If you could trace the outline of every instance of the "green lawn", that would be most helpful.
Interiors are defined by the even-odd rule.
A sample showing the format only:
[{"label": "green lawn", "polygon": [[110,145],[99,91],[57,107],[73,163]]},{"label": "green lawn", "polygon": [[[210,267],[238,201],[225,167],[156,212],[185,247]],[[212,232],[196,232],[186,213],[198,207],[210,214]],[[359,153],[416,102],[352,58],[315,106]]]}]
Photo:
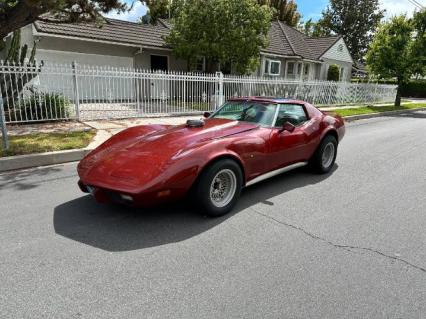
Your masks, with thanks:
[{"label": "green lawn", "polygon": [[408,104],[403,104],[399,107],[395,107],[394,105],[378,106],[373,106],[357,107],[345,109],[335,110],[331,111],[342,116],[360,115],[363,114],[376,113],[389,111],[402,110],[406,110],[424,107],[426,107],[426,103],[406,103]]},{"label": "green lawn", "polygon": [[10,146],[6,152],[0,148],[0,157],[16,155],[21,155],[35,153],[73,149],[84,148],[91,142],[96,133],[95,129],[87,131],[82,131],[59,133],[41,133],[17,136],[9,136],[9,140]]}]

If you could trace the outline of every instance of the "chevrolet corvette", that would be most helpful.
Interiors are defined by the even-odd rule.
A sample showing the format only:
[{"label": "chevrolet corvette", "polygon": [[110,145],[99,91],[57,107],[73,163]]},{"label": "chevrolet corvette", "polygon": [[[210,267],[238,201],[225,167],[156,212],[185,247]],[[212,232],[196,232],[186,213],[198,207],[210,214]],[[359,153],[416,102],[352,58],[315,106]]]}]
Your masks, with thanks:
[{"label": "chevrolet corvette", "polygon": [[307,102],[279,98],[246,97],[230,99],[213,113],[206,112],[201,120],[188,120],[184,125],[144,125],[129,128],[113,136],[81,160],[77,168],[80,179],[78,183],[82,191],[93,195],[98,202],[115,203],[145,207],[183,198],[187,196],[197,204],[201,213],[213,216],[218,216],[228,213],[236,203],[243,188],[289,170],[306,165],[319,173],[329,173],[335,162],[338,145],[345,133],[344,121],[339,115],[326,114]]}]

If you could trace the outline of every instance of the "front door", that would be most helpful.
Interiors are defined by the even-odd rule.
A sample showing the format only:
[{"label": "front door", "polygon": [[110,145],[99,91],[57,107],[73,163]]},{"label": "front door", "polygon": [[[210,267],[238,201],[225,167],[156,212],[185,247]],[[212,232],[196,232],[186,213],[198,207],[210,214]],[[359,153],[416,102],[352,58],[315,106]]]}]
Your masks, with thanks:
[{"label": "front door", "polygon": [[151,56],[151,70],[154,71],[168,71],[168,56],[152,55]]},{"label": "front door", "polygon": [[169,95],[169,91],[168,82],[162,73],[166,73],[168,70],[168,56],[151,55],[151,70],[158,72],[158,75],[153,75],[150,82],[150,93],[151,99],[160,100],[167,100]]}]

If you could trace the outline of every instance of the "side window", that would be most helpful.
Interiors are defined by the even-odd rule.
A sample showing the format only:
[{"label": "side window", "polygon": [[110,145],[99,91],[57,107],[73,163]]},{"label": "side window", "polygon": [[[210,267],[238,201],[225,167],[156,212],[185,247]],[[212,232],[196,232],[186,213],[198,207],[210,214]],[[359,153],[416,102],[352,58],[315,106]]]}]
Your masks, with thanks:
[{"label": "side window", "polygon": [[281,127],[283,126],[285,122],[289,122],[294,125],[296,126],[300,125],[308,120],[308,118],[305,111],[303,106],[302,105],[294,104],[281,104],[279,107],[278,116],[275,125],[277,127]]}]

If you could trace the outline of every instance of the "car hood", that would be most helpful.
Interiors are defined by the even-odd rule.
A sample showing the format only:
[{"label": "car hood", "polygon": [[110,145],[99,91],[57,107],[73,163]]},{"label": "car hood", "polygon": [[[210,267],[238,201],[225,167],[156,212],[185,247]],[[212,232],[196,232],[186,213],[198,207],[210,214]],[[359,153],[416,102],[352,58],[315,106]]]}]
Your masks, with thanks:
[{"label": "car hood", "polygon": [[185,125],[173,126],[160,131],[154,132],[140,138],[137,137],[132,141],[126,146],[126,150],[136,152],[140,155],[157,155],[164,156],[164,154],[173,154],[179,150],[190,147],[195,144],[209,140],[221,138],[257,128],[257,125],[249,123],[245,123],[224,119],[207,119],[204,126],[200,127],[188,127]]},{"label": "car hood", "polygon": [[79,173],[85,179],[87,183],[107,187],[112,183],[120,183],[125,186],[140,185],[152,186],[158,176],[167,170],[167,167],[171,165],[190,149],[209,141],[255,129],[259,126],[254,124],[223,119],[207,119],[203,127],[189,127],[185,125],[173,126],[141,136],[137,134],[125,140],[116,142],[118,147],[114,147],[114,143],[108,147],[108,151],[94,152],[94,156],[87,156],[81,163]]}]

